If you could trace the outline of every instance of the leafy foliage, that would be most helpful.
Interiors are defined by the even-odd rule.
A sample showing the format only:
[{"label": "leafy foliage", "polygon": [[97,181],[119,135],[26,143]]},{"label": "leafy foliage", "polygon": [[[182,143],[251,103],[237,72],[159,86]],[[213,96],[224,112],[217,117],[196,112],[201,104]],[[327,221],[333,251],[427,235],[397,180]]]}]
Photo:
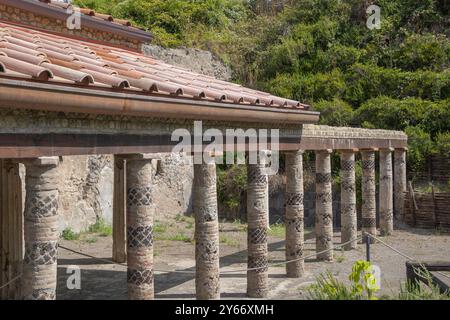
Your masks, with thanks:
[{"label": "leafy foliage", "polygon": [[376,294],[379,289],[376,283],[374,275],[370,272],[371,268],[370,262],[360,260],[356,261],[349,276],[350,283],[349,285],[337,279],[334,275],[329,272],[324,275],[322,274],[316,277],[316,283],[310,286],[307,291],[309,299],[316,300],[376,300],[380,299],[387,300],[450,300],[450,292],[444,293],[440,293],[439,287],[433,283],[431,274],[427,271],[419,270],[415,272],[428,283],[428,286],[418,282],[407,282],[401,283],[400,291],[391,295],[383,295],[377,298]]},{"label": "leafy foliage", "polygon": [[355,262],[352,267],[352,271],[348,277],[351,282],[350,286],[348,286],[336,278],[329,272],[325,275],[319,275],[316,279],[316,284],[313,284],[308,290],[310,299],[317,300],[377,300],[375,294],[379,289],[376,283],[376,279],[371,271],[371,262],[360,260]]}]

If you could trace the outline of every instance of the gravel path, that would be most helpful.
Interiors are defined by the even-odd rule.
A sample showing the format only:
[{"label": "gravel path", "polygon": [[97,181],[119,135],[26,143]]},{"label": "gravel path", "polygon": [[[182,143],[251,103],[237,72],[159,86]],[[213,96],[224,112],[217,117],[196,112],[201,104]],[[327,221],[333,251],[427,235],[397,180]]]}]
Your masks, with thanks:
[{"label": "gravel path", "polygon": [[[58,262],[58,286],[57,295],[58,299],[126,299],[126,266],[105,263],[61,249]],[[306,295],[304,289],[313,282],[318,274],[330,271],[340,279],[346,280],[353,264],[356,260],[365,259],[365,246],[360,244],[356,250],[346,252],[335,249],[335,262],[320,262],[310,259],[306,261],[306,275],[298,279],[286,279],[284,267],[270,267],[270,299],[305,299]],[[397,249],[418,260],[442,260],[450,261],[450,235],[438,233],[432,230],[423,230],[404,227],[400,230],[396,230],[393,236],[382,239]],[[398,291],[401,281],[405,281],[405,263],[406,259],[381,244],[372,244],[372,262],[380,267],[382,283],[380,294],[392,294]],[[195,264],[193,244],[180,241],[155,241],[155,268],[162,270],[180,270],[193,271]],[[170,272],[164,273],[157,272],[155,276],[156,299],[195,299],[194,275]],[[233,244],[221,243],[221,270],[241,269],[246,267],[245,231],[230,224],[223,224],[221,230],[229,238],[234,239]],[[96,243],[62,240],[61,245],[101,258],[110,259],[112,243],[111,237],[99,237]],[[246,272],[221,275],[222,298],[245,298],[246,284]],[[68,290],[66,284],[68,276],[66,272],[69,265],[78,265],[81,269],[81,290]],[[270,258],[272,262],[284,261],[284,242],[281,238],[269,237]],[[314,253],[315,241],[312,233],[306,234],[305,256]],[[340,240],[340,234],[336,232],[334,241],[337,245]]]}]

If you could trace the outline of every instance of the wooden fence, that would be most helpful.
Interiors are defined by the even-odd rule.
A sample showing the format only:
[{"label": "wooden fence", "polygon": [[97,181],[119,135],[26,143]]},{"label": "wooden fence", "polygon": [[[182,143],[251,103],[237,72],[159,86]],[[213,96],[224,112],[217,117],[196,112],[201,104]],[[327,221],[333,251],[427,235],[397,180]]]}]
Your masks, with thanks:
[{"label": "wooden fence", "polygon": [[424,228],[438,228],[444,231],[450,231],[450,193],[435,192],[429,193],[423,193],[415,191],[410,186],[405,198],[405,222],[412,226]]}]

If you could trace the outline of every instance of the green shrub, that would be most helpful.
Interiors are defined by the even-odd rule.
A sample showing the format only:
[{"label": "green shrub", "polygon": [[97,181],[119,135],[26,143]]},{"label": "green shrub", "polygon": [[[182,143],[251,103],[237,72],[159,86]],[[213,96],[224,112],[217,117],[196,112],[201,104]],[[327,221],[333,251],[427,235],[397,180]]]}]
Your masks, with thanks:
[{"label": "green shrub", "polygon": [[245,165],[232,165],[228,166],[224,165],[219,165],[217,173],[218,185],[217,183],[218,200],[223,206],[225,210],[234,210],[238,209],[241,204],[243,194],[247,188],[247,171]]},{"label": "green shrub", "polygon": [[333,126],[349,126],[352,121],[354,112],[351,106],[344,101],[336,98],[331,101],[323,100],[313,104],[313,109],[320,112],[320,124],[323,124]]},{"label": "green shrub", "polygon": [[408,143],[409,149],[407,153],[407,162],[413,172],[423,172],[426,167],[427,158],[430,156],[433,149],[433,143],[429,134],[419,127],[408,127],[404,130],[408,136]]},{"label": "green shrub", "polygon": [[350,286],[348,286],[336,278],[329,272],[325,275],[321,274],[316,279],[316,283],[311,286],[308,289],[309,298],[315,300],[376,300],[375,293],[380,289],[376,284],[376,279],[370,270],[371,266],[371,262],[360,260],[355,262],[352,267],[352,271],[348,277],[351,282]]},{"label": "green shrub", "polygon": [[101,218],[99,218],[96,223],[90,226],[89,225],[88,232],[91,233],[99,233],[101,237],[102,236],[111,236],[112,234],[112,226],[108,224]]},{"label": "green shrub", "polygon": [[67,228],[63,230],[62,235],[61,235],[64,240],[68,240],[71,241],[75,240],[79,240],[80,236],[80,233],[77,233],[72,230],[73,229]]},{"label": "green shrub", "polygon": [[435,139],[435,144],[433,152],[434,153],[440,154],[445,156],[450,157],[450,132],[446,132],[442,133],[438,133]]}]

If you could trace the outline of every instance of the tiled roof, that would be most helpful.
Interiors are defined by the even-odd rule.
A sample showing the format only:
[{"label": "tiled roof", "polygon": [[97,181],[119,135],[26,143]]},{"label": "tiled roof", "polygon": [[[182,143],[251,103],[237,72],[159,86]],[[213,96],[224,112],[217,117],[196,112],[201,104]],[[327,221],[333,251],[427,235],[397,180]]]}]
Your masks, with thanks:
[{"label": "tiled roof", "polygon": [[[95,18],[113,23],[119,24],[124,26],[131,27],[132,23],[128,20],[118,19],[106,14],[98,13],[91,9],[81,8],[80,7],[80,12],[85,15],[90,16]],[[65,9],[65,10],[73,8],[71,4],[55,0],[34,0],[38,2],[46,3],[50,6],[53,7]]]},{"label": "tiled roof", "polygon": [[37,81],[86,86],[94,88],[105,88],[140,94],[167,95],[206,101],[278,107],[305,109],[309,107],[296,101],[274,96],[268,93],[251,89],[232,83],[216,79],[210,76],[198,74],[186,69],[170,65],[163,62],[136,52],[102,44],[83,41],[15,25],[7,23],[0,23],[0,76],[23,78]]}]

